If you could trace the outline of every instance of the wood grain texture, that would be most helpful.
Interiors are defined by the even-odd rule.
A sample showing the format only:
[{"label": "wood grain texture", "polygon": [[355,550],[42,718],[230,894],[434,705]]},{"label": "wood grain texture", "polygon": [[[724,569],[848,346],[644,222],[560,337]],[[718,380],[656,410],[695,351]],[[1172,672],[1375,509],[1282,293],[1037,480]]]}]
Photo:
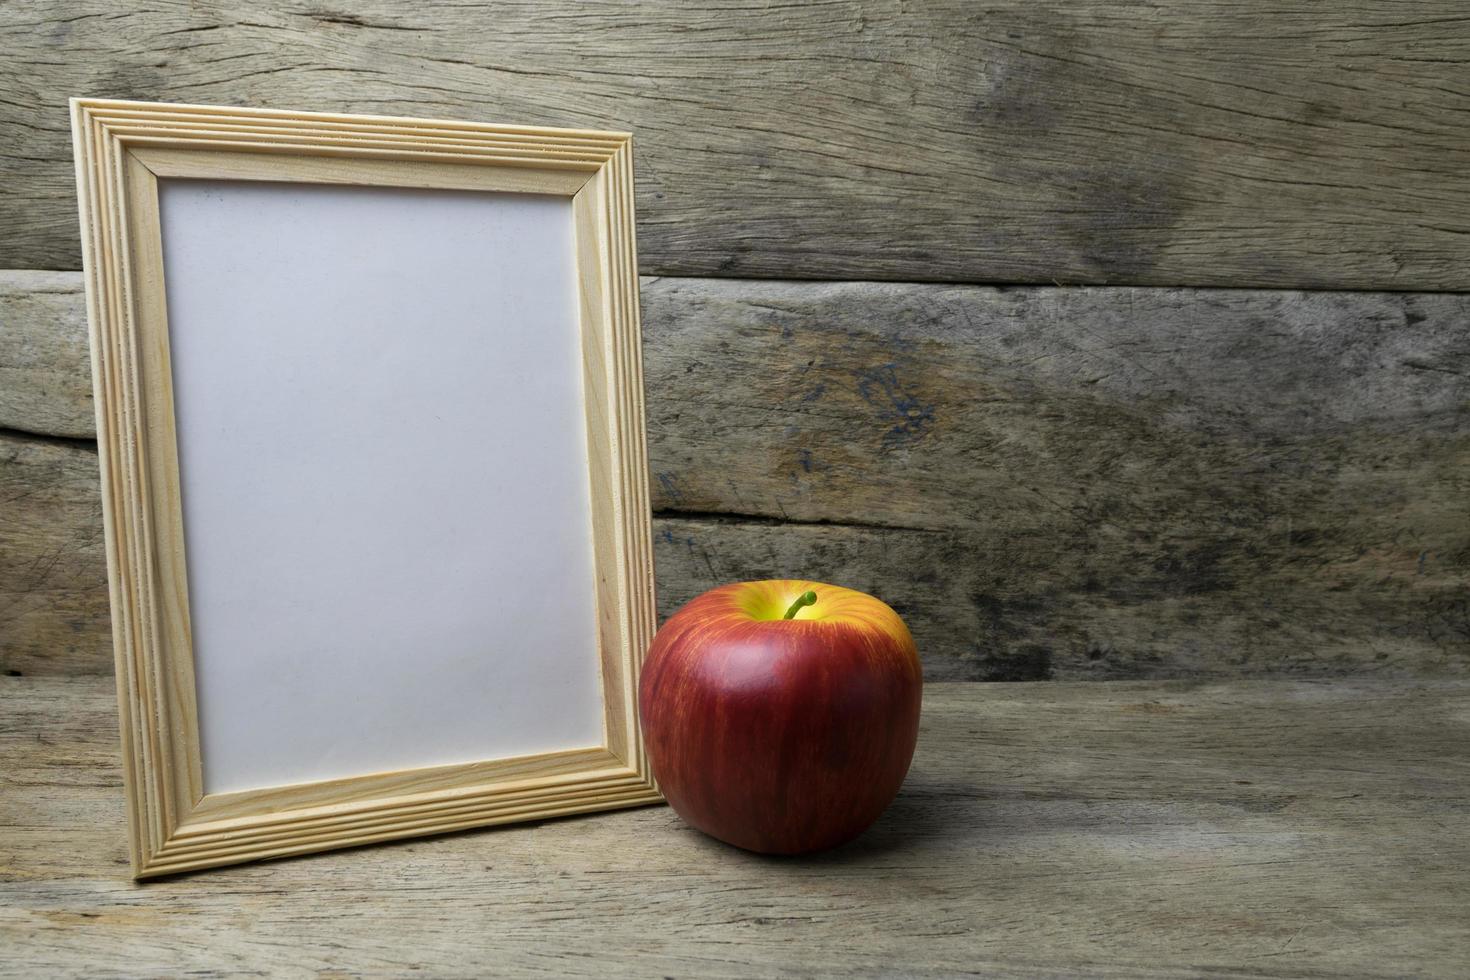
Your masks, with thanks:
[{"label": "wood grain texture", "polygon": [[0,433],[0,672],[45,673],[110,673],[112,643],[97,454],[94,446],[77,442],[58,442],[12,433]]},{"label": "wood grain texture", "polygon": [[648,273],[769,277],[1462,289],[1470,288],[1470,93],[1452,81],[1470,61],[1464,8],[1455,0],[1245,5],[1219,0],[1188,4],[1112,3],[838,0],[817,4],[499,4],[492,10],[466,0],[406,8],[389,0],[367,0],[342,9],[303,0],[261,8],[228,0],[132,3],[125,11],[103,0],[47,1],[0,6],[1,69],[0,168],[6,174],[0,266],[78,268],[79,258],[63,98],[78,95],[535,122],[637,131],[642,270]]},{"label": "wood grain texture", "polygon": [[1298,977],[1462,977],[1470,929],[1470,686],[1465,681],[939,685],[928,687],[916,760],[898,801],[869,833],[840,851],[799,860],[757,858],[698,835],[666,808],[631,811],[230,869],[139,886],[127,882],[112,687],[107,679],[0,679],[0,941],[5,975],[319,973],[325,975],[699,976]]},{"label": "wood grain texture", "polygon": [[[1038,289],[646,279],[642,285],[658,608],[664,617],[700,591],[731,580],[805,575],[873,592],[899,608],[913,630],[930,679],[1030,679],[1356,672],[1465,673],[1470,657],[1470,301],[1464,296],[1131,289]],[[9,474],[11,483],[69,503],[64,511],[14,512],[37,543],[97,534],[94,463],[75,447],[76,465]],[[106,671],[105,601],[96,598],[80,632],[20,631],[0,642],[6,666],[28,672]]]},{"label": "wood grain texture", "polygon": [[0,270],[0,428],[20,429],[47,435],[95,439],[95,420],[89,372],[79,373],[77,367],[87,362],[87,326],[81,279],[77,274]]},{"label": "wood grain texture", "polygon": [[933,677],[1012,679],[1275,672],[1470,671],[1470,300],[1461,296],[1133,289],[1020,289],[868,284],[819,285],[664,279],[644,284],[654,505],[658,514],[694,520],[660,532],[664,610],[723,580],[803,574],[878,593],[909,619]]}]

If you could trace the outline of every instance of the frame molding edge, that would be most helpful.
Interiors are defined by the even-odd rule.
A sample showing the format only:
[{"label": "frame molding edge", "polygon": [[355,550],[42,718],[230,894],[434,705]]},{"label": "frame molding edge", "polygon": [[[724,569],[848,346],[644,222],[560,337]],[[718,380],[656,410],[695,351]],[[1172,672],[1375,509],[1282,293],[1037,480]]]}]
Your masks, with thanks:
[{"label": "frame molding edge", "polygon": [[[94,390],[130,851],[134,878],[149,878],[241,862],[501,824],[661,802],[638,728],[636,677],[655,625],[630,134],[369,116],[144,103],[89,98],[70,100]],[[138,289],[129,167],[136,163],[156,182],[158,170],[145,160],[161,150],[225,153],[248,169],[251,157],[298,160],[295,179],[311,181],[340,167],[371,166],[405,180],[410,168],[438,167],[439,181],[474,166],[476,181],[491,173],[504,174],[505,190],[594,199],[597,244],[608,416],[605,433],[589,432],[589,442],[605,437],[611,470],[621,478],[611,493],[615,556],[598,555],[599,578],[609,577],[619,613],[615,631],[600,632],[607,743],[603,755],[549,775],[464,783],[418,790],[402,787],[404,772],[353,778],[355,784],[394,780],[392,793],[237,816],[200,811],[199,765],[191,646],[182,653],[168,650],[159,566],[158,490],[150,480],[150,429],[138,325]],[[517,759],[534,764],[565,753]],[[427,769],[442,783],[456,774]],[[579,235],[579,266],[588,256]],[[599,621],[606,596],[599,586]],[[187,598],[182,633],[187,641]]]}]

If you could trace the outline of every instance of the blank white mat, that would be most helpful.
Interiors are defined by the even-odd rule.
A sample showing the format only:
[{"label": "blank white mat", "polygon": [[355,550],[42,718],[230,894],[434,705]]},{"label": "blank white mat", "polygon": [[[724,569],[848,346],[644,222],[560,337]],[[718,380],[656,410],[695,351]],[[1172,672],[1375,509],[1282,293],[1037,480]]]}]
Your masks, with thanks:
[{"label": "blank white mat", "polygon": [[223,792],[604,744],[594,616],[589,484],[570,200],[542,196],[249,182],[164,180],[160,200],[190,605],[206,793]]}]

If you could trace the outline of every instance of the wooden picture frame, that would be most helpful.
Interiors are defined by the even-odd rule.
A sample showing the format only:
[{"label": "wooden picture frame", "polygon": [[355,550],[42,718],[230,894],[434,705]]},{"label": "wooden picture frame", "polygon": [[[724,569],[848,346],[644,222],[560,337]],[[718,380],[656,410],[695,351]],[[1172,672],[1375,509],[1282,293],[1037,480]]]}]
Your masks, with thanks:
[{"label": "wooden picture frame", "polygon": [[[639,733],[636,692],[638,666],[654,629],[650,520],[644,428],[630,136],[620,133],[75,98],[71,107],[93,370],[132,871],[140,878],[405,837],[659,802]],[[180,463],[159,183],[177,180],[419,189],[555,196],[570,202],[590,499],[593,667],[601,683],[602,745],[225,792],[207,792],[202,762],[185,525],[180,499]]]}]

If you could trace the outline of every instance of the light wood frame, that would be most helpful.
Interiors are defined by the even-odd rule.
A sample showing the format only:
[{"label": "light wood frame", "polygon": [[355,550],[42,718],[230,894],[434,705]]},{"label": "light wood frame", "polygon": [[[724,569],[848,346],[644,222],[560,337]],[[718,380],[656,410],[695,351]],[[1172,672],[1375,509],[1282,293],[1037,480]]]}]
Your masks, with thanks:
[{"label": "light wood frame", "polygon": [[[655,626],[632,194],[632,152],[628,134],[347,115],[78,99],[71,105],[88,308],[129,831],[134,876],[151,877],[219,865],[488,825],[658,802],[636,717],[636,673]],[[572,199],[592,494],[598,643],[604,696],[605,746],[490,762],[434,767],[262,790],[204,794],[202,783],[158,204],[160,176],[538,193]]]}]

